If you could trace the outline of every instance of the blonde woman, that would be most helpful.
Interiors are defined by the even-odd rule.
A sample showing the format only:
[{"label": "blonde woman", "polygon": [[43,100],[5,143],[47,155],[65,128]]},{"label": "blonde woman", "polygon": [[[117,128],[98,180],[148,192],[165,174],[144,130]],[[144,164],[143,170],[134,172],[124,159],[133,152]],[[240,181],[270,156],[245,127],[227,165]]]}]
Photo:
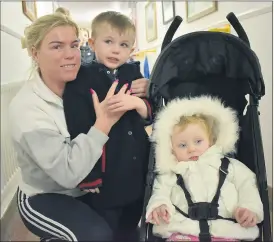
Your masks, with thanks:
[{"label": "blonde woman", "polygon": [[58,7],[55,11],[55,13],[61,13],[69,17],[70,17],[70,11],[67,9],[62,7]]},{"label": "blonde woman", "polygon": [[[78,27],[71,19],[64,15],[55,13],[50,15],[43,16],[39,18],[26,28],[24,43],[35,64],[35,68],[32,79],[28,80],[10,104],[10,117],[12,136],[18,156],[22,179],[19,185],[18,194],[18,208],[23,221],[27,228],[33,233],[42,238],[72,241],[104,241],[112,239],[112,232],[105,220],[93,210],[90,200],[91,193],[87,193],[75,187],[90,173],[102,153],[103,146],[108,141],[108,134],[115,123],[119,120],[123,113],[110,114],[106,108],[106,100],[113,95],[117,84],[113,84],[104,100],[100,104],[95,92],[92,96],[96,114],[96,121],[87,134],[81,134],[72,140],[66,126],[63,107],[62,96],[65,85],[76,78],[80,65],[80,55],[78,33]],[[125,92],[126,88],[122,88],[120,92]]]}]

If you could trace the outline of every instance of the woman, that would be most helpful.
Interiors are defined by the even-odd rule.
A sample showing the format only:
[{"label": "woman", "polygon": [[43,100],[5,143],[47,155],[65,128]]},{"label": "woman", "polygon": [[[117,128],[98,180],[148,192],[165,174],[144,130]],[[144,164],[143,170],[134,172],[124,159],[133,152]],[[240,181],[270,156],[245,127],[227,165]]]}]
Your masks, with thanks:
[{"label": "woman", "polygon": [[[114,95],[116,83],[112,85],[105,100],[99,103],[96,93],[92,95],[97,117],[95,124],[86,135],[81,134],[71,141],[66,125],[61,97],[66,83],[75,79],[80,66],[79,33],[77,25],[68,17],[59,13],[40,17],[25,30],[25,44],[35,64],[34,77],[24,85],[10,104],[10,117],[12,136],[17,154],[22,176],[18,192],[18,208],[23,221],[27,228],[33,233],[42,238],[49,239],[55,238],[70,241],[104,241],[112,239],[112,232],[105,220],[94,211],[90,204],[90,194],[79,190],[76,186],[86,177],[102,154],[102,149],[108,138],[108,134],[111,128],[124,113],[119,113],[114,115],[108,113],[105,106],[107,99]],[[145,84],[144,80],[138,80],[134,89],[138,94],[143,96]],[[120,93],[124,94],[126,88],[122,88]]]}]

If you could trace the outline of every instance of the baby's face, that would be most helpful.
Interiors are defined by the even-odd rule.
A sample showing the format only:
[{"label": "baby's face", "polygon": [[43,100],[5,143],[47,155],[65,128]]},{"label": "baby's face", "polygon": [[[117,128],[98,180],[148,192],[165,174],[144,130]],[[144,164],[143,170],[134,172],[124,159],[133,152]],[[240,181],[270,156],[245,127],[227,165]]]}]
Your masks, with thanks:
[{"label": "baby's face", "polygon": [[204,153],[210,146],[210,143],[208,135],[205,129],[199,124],[190,124],[182,131],[180,131],[179,127],[175,125],[173,132],[171,140],[172,141],[173,153],[176,157],[178,161],[183,161],[198,160],[198,157]]}]

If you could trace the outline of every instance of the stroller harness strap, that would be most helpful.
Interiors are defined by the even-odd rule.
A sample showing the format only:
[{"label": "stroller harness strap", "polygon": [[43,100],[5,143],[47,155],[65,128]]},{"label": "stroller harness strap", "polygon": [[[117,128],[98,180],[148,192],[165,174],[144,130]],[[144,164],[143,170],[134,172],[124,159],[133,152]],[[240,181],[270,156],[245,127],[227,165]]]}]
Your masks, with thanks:
[{"label": "stroller harness strap", "polygon": [[176,210],[184,216],[193,220],[198,220],[199,222],[200,231],[199,238],[200,242],[211,242],[211,236],[209,230],[209,226],[207,221],[210,220],[223,219],[231,221],[236,222],[234,219],[224,218],[218,215],[218,209],[219,205],[218,203],[220,195],[220,192],[225,180],[228,173],[228,167],[230,162],[228,158],[225,157],[221,159],[221,165],[219,169],[219,181],[216,193],[211,202],[212,203],[204,202],[193,203],[191,196],[188,190],[187,190],[182,176],[176,173],[177,179],[177,184],[183,189],[188,205],[188,215],[177,207],[177,206],[173,204]]}]

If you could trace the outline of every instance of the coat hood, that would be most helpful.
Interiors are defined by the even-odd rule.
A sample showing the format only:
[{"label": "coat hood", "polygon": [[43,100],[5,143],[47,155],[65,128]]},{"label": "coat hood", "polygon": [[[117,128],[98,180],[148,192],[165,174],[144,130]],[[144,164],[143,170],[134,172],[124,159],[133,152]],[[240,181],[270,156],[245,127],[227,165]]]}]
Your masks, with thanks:
[{"label": "coat hood", "polygon": [[180,99],[175,99],[168,103],[158,114],[155,121],[154,128],[151,139],[155,146],[156,166],[156,170],[164,172],[169,170],[177,164],[178,162],[172,152],[171,137],[174,125],[177,124],[182,116],[191,116],[197,114],[204,115],[208,117],[213,121],[213,134],[215,138],[215,145],[219,147],[221,151],[224,155],[235,151],[235,145],[238,138],[239,128],[236,111],[233,110],[229,107],[225,107],[223,103],[219,99],[208,96],[200,96],[200,97]]}]

